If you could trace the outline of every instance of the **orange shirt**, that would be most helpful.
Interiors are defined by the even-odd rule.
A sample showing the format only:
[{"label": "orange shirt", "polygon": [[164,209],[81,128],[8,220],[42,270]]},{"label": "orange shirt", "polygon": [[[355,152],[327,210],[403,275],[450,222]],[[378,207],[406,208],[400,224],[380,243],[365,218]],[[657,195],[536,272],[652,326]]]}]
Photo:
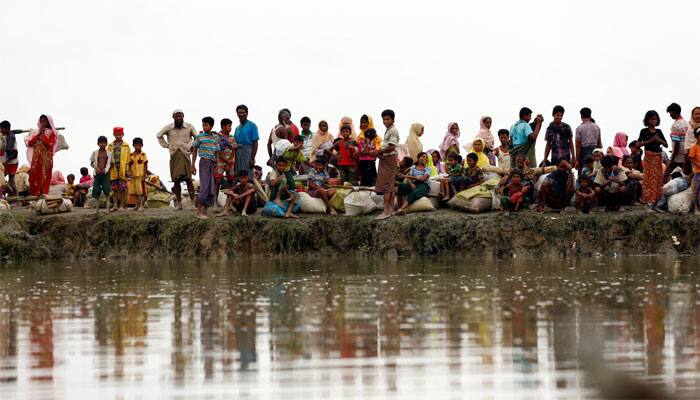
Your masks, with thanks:
[{"label": "orange shirt", "polygon": [[694,173],[700,173],[700,146],[696,142],[690,149],[688,155],[690,159],[692,164],[692,168]]}]

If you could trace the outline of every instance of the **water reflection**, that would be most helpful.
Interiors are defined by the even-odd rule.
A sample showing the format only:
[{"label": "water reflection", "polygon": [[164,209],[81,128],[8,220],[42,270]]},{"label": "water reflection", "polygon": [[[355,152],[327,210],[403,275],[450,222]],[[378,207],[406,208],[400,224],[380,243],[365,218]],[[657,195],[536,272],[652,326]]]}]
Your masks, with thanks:
[{"label": "water reflection", "polygon": [[695,395],[700,389],[700,284],[697,259],[631,258],[606,260],[501,260],[472,266],[459,259],[425,263],[338,263],[248,260],[233,263],[149,264],[126,266],[112,263],[3,266],[0,270],[0,392],[10,397],[57,398],[72,396],[218,396],[245,395],[266,397],[449,396],[533,398],[546,397],[596,397],[593,381],[583,374],[580,354],[588,343],[596,343],[605,365],[677,395]]}]

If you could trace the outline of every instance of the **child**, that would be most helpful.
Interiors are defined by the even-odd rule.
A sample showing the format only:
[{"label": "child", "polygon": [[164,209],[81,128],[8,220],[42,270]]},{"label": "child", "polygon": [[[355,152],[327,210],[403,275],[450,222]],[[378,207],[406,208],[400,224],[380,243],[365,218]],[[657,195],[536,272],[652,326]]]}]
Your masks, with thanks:
[{"label": "child", "polygon": [[376,143],[377,133],[375,129],[369,128],[364,131],[363,137],[358,144],[359,150],[359,165],[360,185],[370,187],[375,185],[377,173],[376,168]]},{"label": "child", "polygon": [[499,142],[500,140],[500,146],[496,148],[494,152],[496,157],[498,161],[498,166],[506,169],[510,169],[511,165],[510,154],[509,150],[510,144],[510,132],[506,129],[500,129],[498,132]]},{"label": "child", "polygon": [[226,191],[227,199],[224,209],[221,215],[226,216],[230,214],[232,205],[235,206],[236,210],[243,216],[247,216],[249,214],[254,214],[257,210],[257,202],[255,198],[256,190],[255,186],[250,182],[247,171],[242,170],[238,172],[237,176],[238,182],[232,189]]},{"label": "child", "polygon": [[29,175],[28,173],[31,168],[27,165],[22,165],[18,170],[16,175],[14,179],[15,187],[18,196],[29,196]]},{"label": "child", "polygon": [[8,175],[9,194],[15,196],[18,194],[14,178],[18,167],[18,153],[15,134],[11,130],[11,125],[9,121],[2,121],[0,124],[0,160],[4,166],[4,174]]},{"label": "child", "polygon": [[391,217],[394,213],[395,191],[396,193],[395,181],[397,173],[397,163],[398,149],[400,138],[399,132],[395,126],[395,111],[388,109],[381,112],[382,122],[386,129],[382,143],[382,147],[377,151],[377,156],[379,160],[378,174],[375,188],[378,194],[382,194],[383,198],[383,212],[375,218],[381,220]]},{"label": "child", "polygon": [[334,189],[324,189],[323,186],[327,183],[330,178],[328,174],[325,170],[324,160],[319,157],[314,163],[314,168],[309,173],[308,183],[309,191],[308,193],[313,197],[323,199],[327,212],[335,216],[338,213],[329,204],[330,200],[337,191]]},{"label": "child", "polygon": [[395,177],[395,183],[398,184],[404,182],[410,170],[414,163],[413,159],[409,156],[405,156],[398,164],[398,170]]},{"label": "child", "polygon": [[595,178],[596,174],[596,171],[594,167],[594,157],[591,155],[587,155],[584,160],[583,163],[583,167],[581,170],[580,176],[584,176],[588,177],[591,181]]},{"label": "child", "polygon": [[640,205],[641,191],[641,183],[643,179],[643,174],[635,168],[633,156],[629,155],[623,157],[623,163],[622,170],[626,173],[628,180],[624,183],[627,189],[629,204],[635,206]]},{"label": "child", "polygon": [[75,175],[73,174],[69,174],[66,179],[67,179],[67,182],[63,195],[66,198],[73,199],[76,191],[75,179]]},{"label": "child", "polygon": [[634,140],[629,144],[630,154],[633,158],[634,168],[643,173],[643,165],[642,161],[643,151],[638,144],[638,140]]},{"label": "child", "polygon": [[591,186],[591,178],[585,175],[579,176],[579,187],[576,192],[576,200],[575,205],[577,213],[581,213],[588,214],[590,210],[594,208],[596,204],[596,195],[595,191]]},{"label": "child", "polygon": [[472,152],[467,155],[466,164],[463,169],[462,177],[454,181],[456,182],[453,190],[457,193],[483,183],[483,177],[482,170],[477,165],[479,158],[477,154]]},{"label": "child", "polygon": [[297,200],[295,192],[289,188],[285,174],[288,167],[287,162],[284,158],[279,158],[276,163],[276,168],[271,171],[268,177],[269,178],[270,192],[270,200],[283,207],[284,207],[283,199],[289,199],[290,203],[285,214],[284,218],[298,218],[292,211]]},{"label": "child", "polygon": [[124,131],[123,127],[114,127],[113,132],[115,140],[106,149],[112,154],[113,165],[110,171],[110,177],[111,189],[113,193],[113,203],[112,212],[116,211],[121,207],[122,211],[126,209],[127,201],[127,169],[131,152],[129,145],[123,141]]},{"label": "child", "polygon": [[221,130],[218,134],[221,149],[217,154],[217,160],[216,169],[214,174],[216,190],[218,197],[218,191],[223,182],[224,174],[226,177],[228,182],[226,183],[230,184],[235,180],[234,176],[235,160],[235,153],[237,146],[235,139],[231,134],[232,128],[232,120],[225,118],[220,121],[221,126]]},{"label": "child", "polygon": [[602,167],[598,172],[594,181],[596,185],[595,190],[600,204],[606,206],[606,210],[611,211],[617,211],[627,198],[627,188],[625,184],[627,177],[625,173],[617,164],[614,157],[606,155],[601,161]]},{"label": "child", "polygon": [[503,194],[501,197],[501,211],[513,211],[517,212],[521,209],[525,194],[527,193],[526,187],[522,182],[522,172],[518,170],[513,170],[510,175],[510,183],[503,188]]},{"label": "child", "polygon": [[110,192],[110,171],[113,165],[112,152],[106,150],[108,143],[106,136],[100,136],[97,142],[99,149],[93,152],[90,158],[90,165],[94,170],[94,174],[92,196],[94,200],[96,213],[99,212],[99,202],[100,194],[104,193],[105,197],[109,200]]},{"label": "child", "polygon": [[449,201],[455,192],[454,189],[463,173],[462,163],[462,159],[460,155],[456,153],[447,153],[447,169],[448,177],[441,180],[441,189],[443,196],[443,201]]},{"label": "child", "polygon": [[76,189],[73,200],[73,204],[77,207],[84,207],[87,198],[88,191],[93,185],[93,178],[89,174],[89,169],[83,166],[80,170],[81,177],[77,186],[76,185]]},{"label": "child", "polygon": [[304,156],[303,149],[303,145],[304,141],[302,135],[294,136],[293,142],[293,146],[289,147],[282,155],[280,158],[286,160],[287,164],[285,172],[288,188],[292,191],[296,190],[296,184],[294,180],[294,173],[293,169],[294,165],[308,164],[307,158]]},{"label": "child", "polygon": [[145,200],[147,193],[145,183],[148,167],[148,160],[146,154],[142,151],[143,141],[140,137],[135,137],[132,142],[135,151],[130,155],[129,168],[129,174],[130,178],[129,185],[129,193],[133,194],[137,196],[137,202],[134,211],[144,211]]},{"label": "child", "polygon": [[199,167],[200,190],[197,200],[197,208],[196,217],[199,219],[207,219],[207,208],[214,204],[214,197],[216,193],[216,186],[214,174],[218,157],[218,153],[221,149],[221,145],[217,134],[212,131],[215,122],[212,117],[204,117],[202,120],[203,131],[198,134],[194,140],[193,144],[192,159],[192,174],[194,175],[197,171],[195,164],[198,155],[200,156]]},{"label": "child", "polygon": [[357,143],[351,139],[351,127],[348,125],[343,125],[340,132],[342,136],[341,140],[335,143],[334,148],[338,155],[338,170],[342,182],[349,182],[353,185],[357,185],[357,154]]},{"label": "child", "polygon": [[[311,119],[305,116],[300,120],[301,130],[300,135],[303,139],[303,143],[302,152],[307,161],[311,159],[311,150],[313,146],[313,133],[310,128],[311,126]],[[300,174],[306,173],[313,168],[307,164],[303,164],[299,163],[296,167]]]},{"label": "child", "polygon": [[650,110],[645,114],[644,121],[645,128],[640,131],[637,145],[644,148],[644,179],[642,191],[642,201],[648,205],[650,211],[654,211],[655,204],[661,197],[663,193],[663,154],[662,147],[668,147],[668,144],[662,131],[657,128],[660,122],[660,117],[656,111]]},{"label": "child", "polygon": [[694,214],[696,215],[700,214],[700,128],[696,128],[693,133],[696,139],[696,143],[691,147],[688,153],[688,157],[690,161],[692,166],[693,176],[693,186],[694,202]]}]

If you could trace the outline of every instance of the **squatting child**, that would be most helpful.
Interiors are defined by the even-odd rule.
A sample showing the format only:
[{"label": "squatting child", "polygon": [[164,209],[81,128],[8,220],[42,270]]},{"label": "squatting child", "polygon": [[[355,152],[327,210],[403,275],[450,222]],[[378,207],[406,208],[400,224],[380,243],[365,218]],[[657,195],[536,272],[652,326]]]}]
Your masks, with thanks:
[{"label": "squatting child", "polygon": [[332,188],[328,189],[324,188],[330,178],[329,174],[325,171],[325,160],[317,157],[314,163],[314,168],[309,172],[308,185],[309,189],[308,193],[313,197],[322,199],[326,207],[326,211],[332,215],[336,215],[338,213],[329,204],[330,200],[336,192],[336,190]]},{"label": "squatting child", "polygon": [[290,189],[285,174],[288,164],[286,160],[280,157],[277,161],[274,169],[269,173],[270,196],[270,200],[282,207],[284,207],[283,200],[289,199],[290,203],[285,214],[284,218],[299,218],[292,212],[297,200],[296,192]]}]

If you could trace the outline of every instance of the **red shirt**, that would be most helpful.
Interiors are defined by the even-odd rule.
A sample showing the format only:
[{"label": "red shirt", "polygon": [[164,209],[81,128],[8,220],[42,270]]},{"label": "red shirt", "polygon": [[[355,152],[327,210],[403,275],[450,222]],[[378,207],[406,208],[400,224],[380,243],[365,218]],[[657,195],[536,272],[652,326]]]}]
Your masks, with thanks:
[{"label": "red shirt", "polygon": [[[342,139],[336,143],[335,147],[339,152],[338,166],[356,166],[356,149],[357,143],[353,140],[346,140]],[[353,151],[349,150],[353,147],[355,148]]]}]

